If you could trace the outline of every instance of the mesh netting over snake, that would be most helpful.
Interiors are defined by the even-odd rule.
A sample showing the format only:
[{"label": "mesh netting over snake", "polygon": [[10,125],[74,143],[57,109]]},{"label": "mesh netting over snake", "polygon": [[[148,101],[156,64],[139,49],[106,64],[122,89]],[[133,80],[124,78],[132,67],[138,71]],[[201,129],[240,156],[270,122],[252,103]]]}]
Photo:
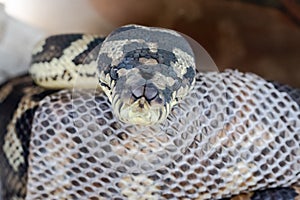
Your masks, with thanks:
[{"label": "mesh netting over snake", "polygon": [[300,199],[300,90],[274,82],[270,82],[252,73],[242,73],[235,70],[217,71],[200,71],[190,44],[180,34],[170,30],[130,25],[118,29],[110,34],[106,39],[93,35],[76,34],[52,36],[43,41],[34,49],[30,72],[31,76],[25,75],[14,78],[2,84],[0,88],[0,139],[1,195],[3,199],[193,199]]}]

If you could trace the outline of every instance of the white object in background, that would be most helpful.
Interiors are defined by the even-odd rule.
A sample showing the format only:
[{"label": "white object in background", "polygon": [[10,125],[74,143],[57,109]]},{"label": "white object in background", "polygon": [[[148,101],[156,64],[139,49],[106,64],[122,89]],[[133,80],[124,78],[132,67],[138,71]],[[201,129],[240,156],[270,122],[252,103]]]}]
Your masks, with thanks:
[{"label": "white object in background", "polygon": [[9,77],[14,76],[18,74],[26,72],[28,68],[31,56],[31,51],[36,42],[47,35],[43,31],[33,28],[11,17],[5,15],[3,8],[0,5],[0,83]]},{"label": "white object in background", "polygon": [[8,14],[33,26],[40,28],[45,31],[52,34],[58,33],[62,33],[79,32],[105,34],[109,33],[113,28],[104,20],[94,8],[90,2],[85,0],[53,0],[49,1],[31,0],[10,0],[5,2],[6,11]]}]

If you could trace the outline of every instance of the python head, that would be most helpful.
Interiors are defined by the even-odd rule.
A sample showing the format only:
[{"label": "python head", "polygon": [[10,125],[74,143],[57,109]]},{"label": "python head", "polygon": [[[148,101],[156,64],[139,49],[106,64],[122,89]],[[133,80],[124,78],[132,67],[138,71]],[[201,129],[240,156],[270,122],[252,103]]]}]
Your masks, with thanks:
[{"label": "python head", "polygon": [[183,37],[174,31],[163,29],[146,27],[134,25],[129,25],[120,28],[111,33],[102,44],[97,61],[99,81],[101,87],[109,98],[112,104],[113,113],[122,121],[131,124],[150,125],[162,122],[166,119],[172,107],[191,90],[195,81],[195,63],[192,51],[189,45]]}]

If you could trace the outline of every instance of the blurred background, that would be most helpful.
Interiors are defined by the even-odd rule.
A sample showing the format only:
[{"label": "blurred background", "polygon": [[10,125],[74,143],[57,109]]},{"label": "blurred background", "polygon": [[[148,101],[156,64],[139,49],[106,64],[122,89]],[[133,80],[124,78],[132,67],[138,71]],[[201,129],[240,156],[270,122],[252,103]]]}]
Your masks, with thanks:
[{"label": "blurred background", "polygon": [[130,23],[134,23],[151,26],[159,26],[174,29],[190,36],[199,42],[210,54],[220,69],[231,68],[257,73],[267,79],[289,84],[296,87],[300,87],[300,0],[175,0],[50,0],[0,0],[0,82],[11,76],[25,72],[30,61],[30,52],[33,46],[38,40],[51,34],[78,32],[106,34],[118,26]]}]

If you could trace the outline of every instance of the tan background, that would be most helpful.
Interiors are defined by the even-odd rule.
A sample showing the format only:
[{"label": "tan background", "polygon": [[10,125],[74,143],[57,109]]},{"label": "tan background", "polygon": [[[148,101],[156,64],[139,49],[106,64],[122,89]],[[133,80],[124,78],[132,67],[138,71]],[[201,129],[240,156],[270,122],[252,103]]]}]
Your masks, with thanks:
[{"label": "tan background", "polygon": [[[135,23],[153,26],[160,26],[174,29],[189,35],[197,40],[200,44],[206,48],[221,69],[230,68],[236,68],[242,71],[249,71],[257,73],[268,79],[274,80],[300,87],[300,6],[299,1],[293,0],[264,1],[214,0],[106,0],[54,0],[50,1],[30,0],[8,0],[6,4],[6,11],[11,17],[16,18],[17,23],[22,23],[29,35],[27,40],[29,50],[36,40],[43,36],[54,33],[71,32],[89,32],[107,34],[114,28],[120,25],[131,23]],[[23,51],[27,58],[17,64],[26,70],[29,55],[27,49]],[[17,65],[12,62],[2,62],[0,67],[5,68],[2,63],[6,63],[6,69],[10,65]],[[14,36],[10,34],[12,41],[19,41]],[[23,31],[18,31],[21,36]],[[9,59],[7,55],[5,59]]]}]

